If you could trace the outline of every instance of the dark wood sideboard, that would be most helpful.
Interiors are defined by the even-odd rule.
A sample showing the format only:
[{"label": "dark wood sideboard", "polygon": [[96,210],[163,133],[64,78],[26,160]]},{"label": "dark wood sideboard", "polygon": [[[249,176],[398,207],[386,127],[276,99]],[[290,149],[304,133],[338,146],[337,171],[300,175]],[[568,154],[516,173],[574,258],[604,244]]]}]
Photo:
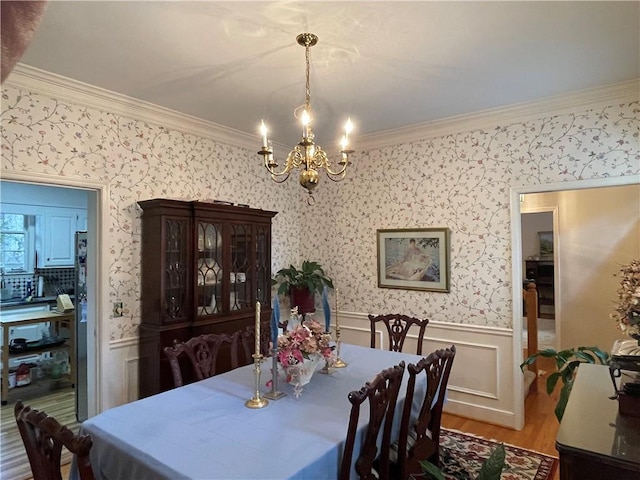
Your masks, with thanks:
[{"label": "dark wood sideboard", "polygon": [[561,480],[636,480],[640,479],[640,418],[620,415],[618,411],[618,401],[607,398],[615,393],[607,366],[583,363],[578,369],[578,373],[557,435],[556,446],[559,453]]},{"label": "dark wood sideboard", "polygon": [[[256,301],[261,302],[261,320],[264,332],[268,331],[271,309],[271,222],[276,212],[223,204],[165,199],[155,199],[137,202],[142,209],[142,250],[139,394],[141,398],[173,388],[173,381],[168,362],[162,350],[175,340],[184,341],[194,336],[209,333],[230,333],[255,325]],[[230,352],[221,352],[217,368],[223,371],[230,368]]]},{"label": "dark wood sideboard", "polygon": [[533,280],[536,284],[538,292],[538,318],[555,319],[555,307],[554,264],[553,260],[526,260],[525,265],[525,275],[527,280]]}]

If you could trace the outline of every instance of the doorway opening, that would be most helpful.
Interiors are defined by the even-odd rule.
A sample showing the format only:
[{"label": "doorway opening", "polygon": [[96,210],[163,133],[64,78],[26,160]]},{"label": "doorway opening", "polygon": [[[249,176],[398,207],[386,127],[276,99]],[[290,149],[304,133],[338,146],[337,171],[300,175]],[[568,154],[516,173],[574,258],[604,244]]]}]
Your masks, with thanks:
[{"label": "doorway opening", "polygon": [[623,264],[640,255],[640,216],[636,205],[640,194],[640,175],[630,175],[551,184],[516,187],[511,188],[513,342],[513,365],[514,425],[517,430],[524,427],[524,379],[519,366],[523,360],[523,331],[522,282],[525,277],[525,259],[522,248],[522,225],[521,198],[529,194],[554,194],[562,197],[554,203],[558,208],[558,225],[554,225],[554,264],[555,310],[556,322],[562,333],[556,339],[558,350],[583,345],[596,345],[609,352],[613,343],[620,335],[612,322],[608,321],[617,285],[615,275]]},{"label": "doorway opening", "polygon": [[[39,195],[38,202],[45,205],[60,205],[61,199],[71,197],[84,198],[86,207],[86,224],[78,223],[78,229],[87,231],[86,242],[87,251],[86,260],[86,301],[83,306],[76,298],[74,310],[77,314],[74,329],[76,337],[76,348],[74,354],[77,375],[73,378],[74,410],[77,417],[81,421],[94,415],[99,411],[100,387],[101,352],[98,347],[102,342],[97,341],[101,332],[99,320],[101,294],[98,278],[103,270],[100,252],[101,234],[107,185],[82,180],[31,174],[27,175],[15,172],[5,172],[2,179],[3,186],[13,185],[17,189],[24,189]],[[75,283],[75,266],[63,270],[69,270]],[[9,203],[9,199],[3,194],[3,203]],[[68,239],[75,245],[75,238]],[[80,330],[75,329],[80,324]],[[53,291],[54,296],[59,292]]]},{"label": "doorway opening", "polygon": [[[81,421],[98,413],[100,401],[101,352],[97,346],[106,342],[97,342],[100,333],[101,303],[102,293],[98,286],[104,283],[97,280],[105,269],[101,264],[102,258],[100,254],[101,234],[107,197],[107,184],[33,174],[27,175],[15,172],[2,172],[2,202],[9,202],[5,186],[12,185],[14,191],[21,190],[38,196],[38,201],[45,204],[51,212],[58,203],[56,198],[67,198],[84,199],[86,222],[79,221],[74,224],[76,229],[87,231],[86,243],[87,247],[86,296],[85,308],[76,300],[74,318],[82,322],[72,322],[76,339],[74,357],[77,374],[67,380],[66,385],[51,385],[38,389],[48,382],[37,381],[38,385],[34,384],[29,398],[23,398],[24,402],[32,407],[52,414],[71,429],[77,429]],[[2,407],[3,419],[2,429],[3,437],[3,451],[0,461],[0,478],[28,478],[31,471],[13,419],[13,402]],[[75,283],[75,267],[47,269],[43,267],[38,273],[57,278],[56,289],[69,288]],[[54,263],[59,260],[66,265],[70,264],[57,256],[46,263]],[[62,460],[66,462],[71,460],[69,452],[64,451]],[[49,284],[47,294],[57,295],[57,291]],[[78,346],[86,347],[84,356]],[[74,329],[79,325],[83,327],[78,331]],[[68,241],[73,243],[75,239],[69,237]],[[21,391],[16,393],[21,396],[26,393]],[[63,336],[69,335],[69,331],[64,331]],[[35,370],[44,371],[39,366]],[[58,253],[65,249],[57,248]],[[75,313],[83,314],[76,317]],[[60,248],[61,241],[56,246]]]},{"label": "doorway opening", "polygon": [[[523,288],[529,283],[534,283],[538,294],[537,328],[537,343],[540,350],[548,348],[557,349],[557,340],[560,335],[560,317],[556,311],[556,306],[558,297],[556,275],[559,250],[557,246],[559,241],[557,229],[558,219],[558,207],[531,207],[532,199],[530,194],[522,196],[521,207],[521,218]],[[523,311],[523,343],[526,344],[529,333],[526,328],[527,323],[524,318],[528,312]]]}]

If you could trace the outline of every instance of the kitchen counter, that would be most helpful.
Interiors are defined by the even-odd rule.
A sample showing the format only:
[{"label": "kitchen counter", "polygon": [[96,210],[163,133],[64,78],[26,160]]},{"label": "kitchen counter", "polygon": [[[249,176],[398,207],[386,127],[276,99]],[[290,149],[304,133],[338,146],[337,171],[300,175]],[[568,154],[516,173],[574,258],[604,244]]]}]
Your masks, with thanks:
[{"label": "kitchen counter", "polygon": [[[61,313],[50,311],[21,312],[17,308],[15,313],[11,313],[11,310],[4,310],[0,312],[0,324],[2,328],[3,335],[2,344],[2,377],[1,400],[2,405],[7,404],[9,393],[9,359],[18,355],[24,355],[25,352],[13,353],[9,352],[9,329],[16,326],[48,322],[55,326],[55,332],[56,336],[60,336],[60,327],[67,327],[70,337],[62,348],[67,348],[69,353],[70,368],[69,377],[72,383],[75,383],[75,358],[76,354],[75,323],[75,312]],[[43,346],[44,351],[49,349]]]},{"label": "kitchen counter", "polygon": [[[57,298],[57,294],[53,296],[33,297],[31,301],[27,301],[23,299],[19,298],[13,298],[0,301],[0,310],[3,310],[8,307],[18,307],[43,304],[55,303]],[[73,300],[75,296],[71,295],[69,297]]]},{"label": "kitchen counter", "polygon": [[17,313],[11,313],[10,311],[0,312],[0,324],[4,325],[7,324],[19,324],[38,323],[51,321],[72,320],[74,319],[74,311],[64,313],[60,313],[53,311],[20,312],[18,309]]}]

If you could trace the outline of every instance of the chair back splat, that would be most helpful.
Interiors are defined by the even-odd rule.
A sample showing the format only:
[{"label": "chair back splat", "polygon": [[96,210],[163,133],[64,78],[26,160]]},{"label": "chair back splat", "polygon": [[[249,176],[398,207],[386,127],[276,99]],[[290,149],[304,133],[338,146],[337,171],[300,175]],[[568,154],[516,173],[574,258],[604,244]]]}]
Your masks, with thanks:
[{"label": "chair back splat", "polygon": [[[373,479],[389,479],[389,452],[394,414],[397,400],[406,364],[402,361],[400,364],[384,370],[376,375],[372,381],[368,382],[358,391],[349,392],[348,399],[352,405],[340,472],[340,480],[349,480],[350,476],[360,410],[361,405],[367,400],[369,401],[369,421],[363,441],[355,463],[355,469],[359,477],[364,480]],[[380,454],[378,458],[377,440],[382,428],[382,440]]]},{"label": "chair back splat", "polygon": [[58,421],[44,413],[24,405],[21,401],[17,401],[14,408],[14,412],[19,431],[26,449],[34,480],[62,480],[61,473],[61,452],[63,446],[76,456],[80,480],[93,480],[94,477],[90,462],[89,454],[92,444],[92,438],[88,435],[77,436],[65,426],[61,426]]},{"label": "chair back splat", "polygon": [[169,361],[174,381],[174,386],[177,387],[184,385],[184,381],[180,362],[180,358],[186,357],[192,370],[191,378],[195,378],[195,380],[201,380],[220,373],[217,368],[217,362],[221,348],[223,344],[230,344],[231,358],[231,369],[238,368],[238,357],[234,353],[233,344],[238,341],[239,331],[233,335],[221,334],[205,334],[191,338],[185,342],[174,341],[173,347],[164,347],[163,350]]},{"label": "chair back splat", "polygon": [[369,314],[371,336],[370,341],[371,348],[376,348],[376,327],[380,322],[385,326],[389,340],[389,346],[388,350],[393,351],[402,352],[404,343],[410,328],[414,325],[419,326],[416,354],[422,356],[422,346],[425,330],[429,322],[428,318],[421,320],[417,318],[401,314],[397,314],[375,315]]},{"label": "chair back splat", "polygon": [[[418,475],[423,473],[419,462],[426,460],[439,467],[439,455],[441,420],[447,385],[456,351],[454,344],[450,348],[438,350],[421,359],[417,364],[409,364],[407,368],[409,375],[406,398],[401,418],[400,431],[397,447],[397,461],[400,473],[399,479],[408,479],[410,475]],[[416,384],[419,375],[424,372],[425,376],[426,386],[425,394],[421,401],[420,409],[417,418],[411,418],[411,414]]]},{"label": "chair back splat", "polygon": [[[236,332],[237,336],[237,341],[234,341],[232,345],[232,355],[235,355],[238,361],[240,366],[248,365],[254,362],[253,354],[255,353],[255,327],[251,325],[240,331]],[[269,349],[270,339],[270,331],[263,328],[260,332],[260,352],[266,359],[270,354]]]}]

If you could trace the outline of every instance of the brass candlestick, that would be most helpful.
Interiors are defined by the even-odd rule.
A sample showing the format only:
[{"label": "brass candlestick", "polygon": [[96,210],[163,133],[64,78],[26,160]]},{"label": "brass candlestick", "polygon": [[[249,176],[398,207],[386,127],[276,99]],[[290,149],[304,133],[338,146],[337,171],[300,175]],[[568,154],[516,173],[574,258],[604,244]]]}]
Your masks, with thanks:
[{"label": "brass candlestick", "polygon": [[337,351],[336,353],[337,357],[333,364],[334,368],[345,368],[348,364],[340,358],[340,348],[341,344],[340,337],[340,326],[338,318],[338,291],[337,287],[335,291],[336,315],[336,337]]},{"label": "brass candlestick", "polygon": [[[327,374],[331,374],[335,373],[335,368],[333,368],[333,366],[329,364],[329,359],[325,359],[325,364],[323,368],[319,370],[320,373]],[[330,337],[330,332],[325,332],[325,335],[329,335]]]},{"label": "brass candlestick", "polygon": [[249,408],[256,409],[262,408],[268,405],[268,400],[262,397],[260,393],[260,377],[261,371],[260,364],[263,356],[260,354],[253,354],[254,362],[255,384],[255,392],[254,397],[250,399],[245,402],[245,406]]},{"label": "brass candlestick", "polygon": [[348,364],[341,359],[340,356],[340,342],[338,339],[337,344],[337,357],[333,365],[334,368],[345,368]]},{"label": "brass candlestick", "polygon": [[271,349],[272,361],[272,382],[271,391],[264,394],[264,397],[268,398],[272,400],[278,400],[288,394],[284,393],[286,392],[278,391],[278,387],[277,356],[277,351],[276,347]]},{"label": "brass candlestick", "polygon": [[260,378],[261,370],[260,366],[263,356],[260,349],[260,317],[261,307],[260,302],[256,302],[255,317],[255,353],[253,354],[254,362],[255,384],[255,392],[254,397],[245,402],[246,407],[255,409],[262,408],[268,405],[268,401],[260,396]]}]

